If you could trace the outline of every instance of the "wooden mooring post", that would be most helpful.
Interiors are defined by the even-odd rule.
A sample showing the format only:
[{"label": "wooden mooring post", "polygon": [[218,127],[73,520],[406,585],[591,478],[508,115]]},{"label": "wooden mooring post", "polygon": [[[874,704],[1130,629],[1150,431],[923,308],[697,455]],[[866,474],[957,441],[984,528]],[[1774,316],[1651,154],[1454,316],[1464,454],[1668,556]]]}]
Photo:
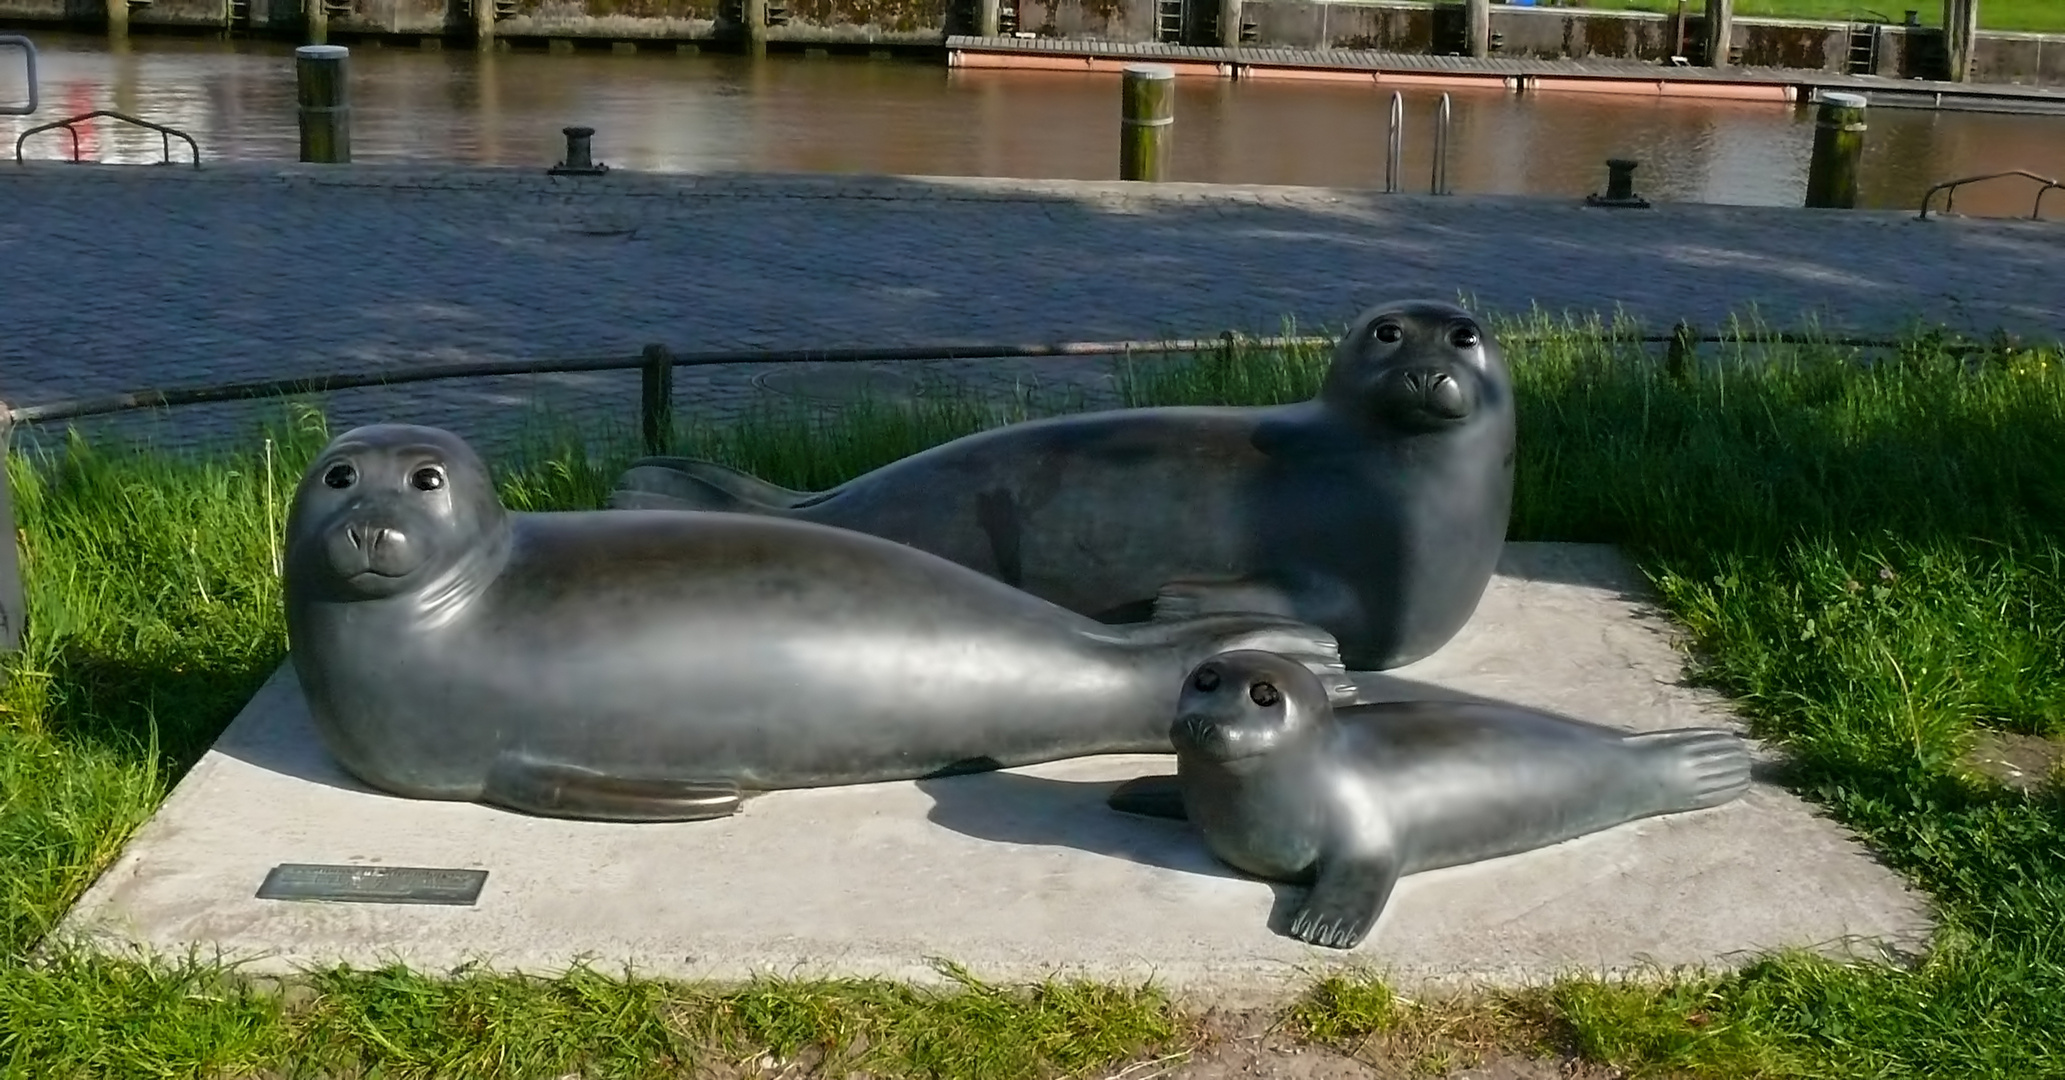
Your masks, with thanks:
[{"label": "wooden mooring post", "polygon": [[302,0],[303,8],[303,34],[306,44],[320,45],[327,43],[327,25],[328,19],[327,0]]},{"label": "wooden mooring post", "polygon": [[1733,0],[1705,0],[1705,21],[1706,67],[1725,68],[1731,66]]},{"label": "wooden mooring post", "polygon": [[128,0],[105,0],[106,32],[112,38],[125,38],[129,30],[129,9]]},{"label": "wooden mooring post", "polygon": [[1946,66],[1945,78],[1950,81],[1963,82],[1970,80],[1973,49],[1978,23],[1978,0],[1945,0],[1944,35]]},{"label": "wooden mooring post", "polygon": [[1000,0],[975,0],[975,32],[977,36],[991,39],[1000,35],[1000,17],[1001,5]]},{"label": "wooden mooring post", "polygon": [[768,11],[768,0],[738,0],[742,27],[742,43],[748,56],[765,57],[767,50]]},{"label": "wooden mooring post", "polygon": [[1242,43],[1243,0],[1218,0],[1217,29],[1217,44],[1222,48],[1233,49],[1239,47]]},{"label": "wooden mooring post", "polygon": [[1175,69],[1165,65],[1138,64],[1126,66],[1122,75],[1122,114],[1120,160],[1121,180],[1159,182],[1166,176],[1173,122]]},{"label": "wooden mooring post", "polygon": [[1867,100],[1863,95],[1829,92],[1822,95],[1818,110],[1815,138],[1810,163],[1805,205],[1811,208],[1855,208],[1859,186],[1859,167],[1867,125],[1865,121]]},{"label": "wooden mooring post", "polygon": [[1490,54],[1490,29],[1491,9],[1490,0],[1465,0],[1465,9],[1467,28],[1466,36],[1469,55],[1474,58],[1488,58]]},{"label": "wooden mooring post", "polygon": [[297,99],[300,134],[300,161],[307,163],[349,163],[351,159],[347,61],[349,49],[334,45],[309,45],[296,48]]},{"label": "wooden mooring post", "polygon": [[475,27],[476,47],[482,49],[492,49],[494,44],[496,21],[496,0],[470,0]]}]

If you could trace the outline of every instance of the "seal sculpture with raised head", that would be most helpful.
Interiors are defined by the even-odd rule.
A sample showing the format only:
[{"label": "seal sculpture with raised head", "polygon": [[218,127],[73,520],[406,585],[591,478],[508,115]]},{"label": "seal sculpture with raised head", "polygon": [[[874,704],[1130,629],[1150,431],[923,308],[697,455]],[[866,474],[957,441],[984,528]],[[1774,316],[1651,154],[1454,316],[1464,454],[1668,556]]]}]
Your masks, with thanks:
[{"label": "seal sculpture with raised head", "polygon": [[1743,794],[1750,782],[1750,756],[1742,738],[1722,729],[1682,729],[1632,734],[1508,704],[1420,701],[1332,707],[1322,686],[1297,663],[1262,651],[1233,651],[1200,664],[1185,684],[1171,735],[1179,756],[1177,777],[1143,777],[1120,786],[1109,801],[1121,811],[1193,821],[1216,857],[1236,869],[1266,879],[1311,884],[1310,893],[1288,927],[1291,937],[1344,950],[1360,943],[1375,924],[1400,876],[1532,850],[1646,817],[1718,806]]},{"label": "seal sculpture with raised head", "polygon": [[483,801],[541,814],[615,820],[681,820],[728,815],[749,791],[925,777],[1107,752],[1164,751],[1182,675],[1202,659],[1230,647],[1276,648],[1308,660],[1344,701],[1355,695],[1327,633],[1274,616],[1223,615],[1135,627],[1103,626],[948,561],[877,537],[819,525],[722,513],[507,512],[478,456],[454,434],[425,426],[375,425],[342,434],[318,455],[301,482],[288,517],[284,590],[292,660],[322,740],[349,771],[374,787],[411,797]]},{"label": "seal sculpture with raised head", "polygon": [[1350,669],[1396,667],[1428,655],[1450,640],[1475,611],[1498,561],[1510,517],[1515,436],[1512,387],[1498,346],[1477,318],[1452,304],[1422,301],[1386,304],[1364,312],[1338,344],[1322,389],[1311,401],[1271,407],[1165,407],[1107,410],[1007,425],[941,444],[819,493],[792,492],[715,463],[679,458],[644,458],[622,475],[612,507],[718,510],[790,517],[867,532],[933,552],[1080,613],[1111,622],[1211,612],[1268,612],[1316,624],[1335,634]]}]

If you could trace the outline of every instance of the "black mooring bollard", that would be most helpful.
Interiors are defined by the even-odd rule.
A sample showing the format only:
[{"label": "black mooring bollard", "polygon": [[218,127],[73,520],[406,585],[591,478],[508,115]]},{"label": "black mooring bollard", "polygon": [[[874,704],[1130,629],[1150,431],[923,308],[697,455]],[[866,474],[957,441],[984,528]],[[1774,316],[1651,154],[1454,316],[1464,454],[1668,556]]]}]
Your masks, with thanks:
[{"label": "black mooring bollard", "polygon": [[1610,159],[1607,163],[1609,171],[1609,180],[1606,194],[1602,196],[1596,193],[1586,196],[1587,205],[1607,207],[1644,208],[1649,206],[1648,201],[1635,194],[1633,187],[1633,174],[1639,163],[1629,159]]},{"label": "black mooring bollard", "polygon": [[591,140],[595,130],[589,127],[571,126],[562,129],[567,141],[566,157],[563,161],[548,171],[552,175],[600,175],[607,172],[609,166],[592,161]]},{"label": "black mooring bollard", "polygon": [[673,357],[663,345],[653,344],[645,347],[642,353],[641,379],[641,426],[645,452],[649,455],[662,455],[669,452],[673,430],[672,400],[673,396]]}]

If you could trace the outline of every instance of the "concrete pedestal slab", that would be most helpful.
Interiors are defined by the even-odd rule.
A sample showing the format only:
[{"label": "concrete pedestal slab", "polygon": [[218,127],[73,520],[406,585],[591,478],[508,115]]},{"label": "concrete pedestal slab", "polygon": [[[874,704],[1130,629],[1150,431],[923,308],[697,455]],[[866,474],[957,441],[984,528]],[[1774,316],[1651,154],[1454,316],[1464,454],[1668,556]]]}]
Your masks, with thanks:
[{"label": "concrete pedestal slab", "polygon": [[[1258,1000],[1297,990],[1315,973],[1343,963],[1369,964],[1403,984],[1530,981],[1569,971],[1614,972],[1689,964],[1724,966],[1780,946],[1857,950],[1860,940],[1918,950],[1930,929],[1926,901],[1800,800],[1762,780],[1737,804],[1637,823],[1538,852],[1405,878],[1371,938],[1351,953],[1310,948],[1279,933],[1302,890],[1248,880],[1214,863],[1188,825],[1118,815],[1103,805],[1116,781],[1173,767],[1168,756],[1095,757],[988,775],[763,795],[730,820],[672,825],[617,825],[537,819],[478,805],[411,801],[374,792],[344,775],[318,744],[290,668],[272,678],[73,911],[62,929],[108,948],[217,952],[275,973],[308,964],[404,962],[434,972],[467,962],[549,973],[585,957],[603,970],[725,980],[760,973],[937,979],[933,957],[961,962],[978,977],[1016,982],[1054,975],[1156,981],[1194,998]],[[1435,658],[1362,680],[1377,696],[1480,696],[1534,705],[1636,730],[1733,722],[1715,696],[1684,687],[1668,624],[1644,599],[1639,577],[1614,551],[1589,545],[1514,544],[1471,625]],[[487,869],[486,884],[474,907],[257,900],[253,892],[280,862]]]}]

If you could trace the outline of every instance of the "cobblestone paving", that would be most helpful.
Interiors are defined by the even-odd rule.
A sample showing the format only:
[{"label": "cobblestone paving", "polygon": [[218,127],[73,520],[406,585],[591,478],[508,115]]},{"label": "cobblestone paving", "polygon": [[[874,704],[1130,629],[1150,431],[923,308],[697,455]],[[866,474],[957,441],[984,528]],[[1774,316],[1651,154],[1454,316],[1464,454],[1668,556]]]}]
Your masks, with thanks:
[{"label": "cobblestone paving", "polygon": [[[0,181],[0,398],[19,405],[124,390],[472,359],[631,354],[652,341],[679,351],[1192,336],[1340,323],[1371,302],[1403,294],[1463,295],[1488,308],[1625,312],[1662,325],[1681,317],[1709,323],[1753,306],[1779,324],[1813,313],[1825,324],[1888,332],[1919,318],[1963,327],[2065,336],[2065,225],[2011,221],[1915,220],[1912,214],[1668,205],[1647,211],[1603,210],[1535,199],[1406,196],[1347,190],[1037,181],[738,175],[548,177],[537,171],[225,166],[205,169],[2,164]],[[334,394],[325,404],[339,424],[386,418],[441,423],[477,439],[500,439],[536,407],[573,420],[635,423],[637,374],[625,372],[434,383]],[[239,437],[277,404],[196,407],[81,425],[185,446]],[[923,368],[981,391],[1030,380],[1109,392],[1107,363],[1075,360],[931,363]],[[677,410],[728,417],[768,393],[764,367],[681,369]],[[890,391],[910,372],[878,367]]]}]

